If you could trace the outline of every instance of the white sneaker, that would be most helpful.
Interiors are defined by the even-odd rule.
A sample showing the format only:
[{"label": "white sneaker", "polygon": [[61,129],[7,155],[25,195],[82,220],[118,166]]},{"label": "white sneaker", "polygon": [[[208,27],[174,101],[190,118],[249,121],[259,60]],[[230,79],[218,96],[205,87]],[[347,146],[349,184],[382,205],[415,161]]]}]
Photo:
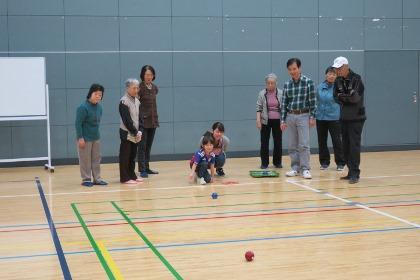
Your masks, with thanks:
[{"label": "white sneaker", "polygon": [[201,178],[197,178],[198,183],[201,185],[206,185],[206,182],[204,178],[202,176]]},{"label": "white sneaker", "polygon": [[302,174],[303,178],[306,179],[312,179],[312,176],[309,170],[304,170]]},{"label": "white sneaker", "polygon": [[287,172],[286,171],[286,176],[289,177],[293,177],[298,176],[299,172],[295,170],[291,170]]}]

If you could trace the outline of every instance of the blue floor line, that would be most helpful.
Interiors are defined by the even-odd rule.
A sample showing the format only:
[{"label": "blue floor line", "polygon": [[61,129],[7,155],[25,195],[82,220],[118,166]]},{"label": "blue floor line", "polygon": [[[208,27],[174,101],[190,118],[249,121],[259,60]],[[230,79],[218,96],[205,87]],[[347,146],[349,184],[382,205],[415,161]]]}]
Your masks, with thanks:
[{"label": "blue floor line", "polygon": [[[284,239],[296,239],[316,237],[330,237],[346,235],[367,234],[371,233],[390,232],[413,230],[420,230],[420,228],[412,227],[400,227],[398,228],[370,229],[354,231],[335,232],[315,233],[296,235],[292,235],[261,237],[252,238],[244,239],[234,239],[217,241],[197,242],[173,244],[167,244],[155,245],[156,248],[167,248],[186,247],[208,245],[213,245],[235,243],[243,243],[259,241],[281,240]],[[39,254],[26,255],[10,256],[0,257],[0,260],[27,259],[25,258],[43,257],[54,256],[58,254],[52,253]],[[146,246],[139,246],[137,247],[109,248],[108,251],[122,251],[145,250],[149,248]],[[82,251],[65,252],[65,255],[74,255],[94,253],[94,250],[86,250]]]},{"label": "blue floor line", "polygon": [[63,275],[65,280],[72,280],[72,278],[64,254],[54,223],[42,188],[39,178],[36,178],[36,182],[38,189],[40,197],[49,226],[54,244],[59,260]]}]

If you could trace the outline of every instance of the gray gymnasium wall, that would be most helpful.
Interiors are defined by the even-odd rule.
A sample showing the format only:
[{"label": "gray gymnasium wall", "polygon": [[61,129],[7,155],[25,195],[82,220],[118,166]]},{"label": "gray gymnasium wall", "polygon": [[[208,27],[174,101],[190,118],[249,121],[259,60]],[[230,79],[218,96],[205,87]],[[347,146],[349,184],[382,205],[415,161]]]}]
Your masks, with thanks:
[{"label": "gray gymnasium wall", "polygon": [[[103,157],[117,157],[119,144],[117,103],[123,91],[122,84],[126,77],[138,77],[140,66],[151,63],[157,70],[157,84],[160,88],[158,103],[161,126],[158,130],[152,153],[165,157],[194,152],[200,134],[214,121],[220,120],[225,123],[228,135],[232,140],[231,150],[238,153],[259,150],[259,135],[255,127],[255,104],[257,91],[263,87],[263,77],[269,72],[277,72],[281,85],[288,77],[285,64],[288,57],[299,56],[303,63],[303,72],[317,82],[323,80],[324,70],[338,54],[347,56],[353,69],[362,75],[366,84],[366,100],[368,120],[363,141],[365,146],[400,147],[407,144],[419,145],[419,104],[413,102],[413,95],[418,95],[419,81],[420,20],[420,0],[166,0],[0,0],[0,56],[45,56],[47,63],[47,77],[50,88],[52,132],[52,154],[54,159],[76,159],[74,119],[76,107],[84,100],[88,88],[93,81],[105,85],[104,112],[101,129]],[[0,122],[0,158],[43,156],[46,152],[45,125],[41,122]],[[311,147],[316,147],[316,133],[312,130]],[[13,100],[16,106],[25,100]],[[286,136],[282,147],[287,148]]]}]

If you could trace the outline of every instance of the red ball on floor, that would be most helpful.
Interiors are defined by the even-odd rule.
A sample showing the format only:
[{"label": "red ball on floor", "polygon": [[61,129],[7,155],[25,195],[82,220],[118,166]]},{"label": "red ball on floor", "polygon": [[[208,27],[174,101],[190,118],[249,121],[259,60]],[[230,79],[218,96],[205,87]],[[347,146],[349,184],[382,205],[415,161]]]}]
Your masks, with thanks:
[{"label": "red ball on floor", "polygon": [[248,262],[253,261],[254,257],[254,253],[252,251],[248,251],[245,253],[245,257]]}]

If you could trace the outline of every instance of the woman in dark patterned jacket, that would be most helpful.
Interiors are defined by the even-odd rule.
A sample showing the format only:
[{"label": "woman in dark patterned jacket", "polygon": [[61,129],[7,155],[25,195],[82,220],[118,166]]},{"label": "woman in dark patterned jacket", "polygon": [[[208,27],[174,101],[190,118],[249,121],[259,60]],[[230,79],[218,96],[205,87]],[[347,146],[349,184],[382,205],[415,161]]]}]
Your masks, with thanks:
[{"label": "woman in dark patterned jacket", "polygon": [[157,86],[153,82],[156,77],[154,68],[150,65],[146,65],[141,68],[140,76],[141,82],[138,96],[140,101],[140,110],[144,124],[144,129],[141,142],[139,143],[138,158],[138,165],[140,176],[144,178],[147,178],[149,174],[158,174],[158,172],[151,170],[149,165],[151,148],[152,146],[156,129],[159,125],[157,109],[156,97],[159,91]]}]

